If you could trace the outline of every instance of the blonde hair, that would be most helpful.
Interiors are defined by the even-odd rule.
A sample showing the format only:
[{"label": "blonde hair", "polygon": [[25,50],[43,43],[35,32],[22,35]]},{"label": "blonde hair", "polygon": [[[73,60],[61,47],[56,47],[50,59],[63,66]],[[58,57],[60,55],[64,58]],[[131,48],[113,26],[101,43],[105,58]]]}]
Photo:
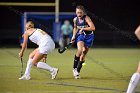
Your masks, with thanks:
[{"label": "blonde hair", "polygon": [[34,23],[32,21],[28,21],[26,24],[27,27],[30,28],[34,28]]}]

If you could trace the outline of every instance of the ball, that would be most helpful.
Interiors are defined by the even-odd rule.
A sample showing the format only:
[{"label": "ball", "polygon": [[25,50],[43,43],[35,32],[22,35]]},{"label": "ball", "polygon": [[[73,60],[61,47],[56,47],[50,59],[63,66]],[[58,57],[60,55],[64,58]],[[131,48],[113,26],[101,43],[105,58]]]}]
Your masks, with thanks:
[{"label": "ball", "polygon": [[83,63],[82,66],[85,66],[86,64],[87,63]]}]

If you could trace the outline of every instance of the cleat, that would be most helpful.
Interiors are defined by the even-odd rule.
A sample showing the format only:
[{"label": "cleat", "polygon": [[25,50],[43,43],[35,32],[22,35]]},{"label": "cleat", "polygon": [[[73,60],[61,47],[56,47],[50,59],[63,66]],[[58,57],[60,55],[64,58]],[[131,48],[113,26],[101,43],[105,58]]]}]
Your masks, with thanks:
[{"label": "cleat", "polygon": [[18,79],[20,80],[30,80],[30,76],[27,76],[23,75],[23,76]]},{"label": "cleat", "polygon": [[75,75],[75,79],[80,79],[80,75],[76,76]]},{"label": "cleat", "polygon": [[80,74],[76,76],[75,75],[75,79],[80,79]]},{"label": "cleat", "polygon": [[77,72],[77,68],[76,68],[74,69],[73,70],[73,75],[75,78],[76,79],[80,79],[80,73]]},{"label": "cleat", "polygon": [[55,79],[58,73],[59,69],[57,68],[53,68],[53,72],[51,73],[52,77],[52,79]]}]

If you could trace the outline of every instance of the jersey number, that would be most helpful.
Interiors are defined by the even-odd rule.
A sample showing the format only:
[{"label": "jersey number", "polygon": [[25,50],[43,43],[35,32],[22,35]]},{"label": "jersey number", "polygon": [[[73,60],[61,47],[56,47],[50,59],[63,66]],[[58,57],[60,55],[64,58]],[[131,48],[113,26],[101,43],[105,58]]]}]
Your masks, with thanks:
[{"label": "jersey number", "polygon": [[41,34],[45,35],[47,33],[45,31],[41,30],[39,30]]}]

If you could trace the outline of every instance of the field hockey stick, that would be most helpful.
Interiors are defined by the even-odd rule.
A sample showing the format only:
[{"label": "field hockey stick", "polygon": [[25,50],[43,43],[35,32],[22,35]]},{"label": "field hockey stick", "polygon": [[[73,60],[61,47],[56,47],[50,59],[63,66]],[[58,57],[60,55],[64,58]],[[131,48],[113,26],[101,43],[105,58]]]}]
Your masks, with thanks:
[{"label": "field hockey stick", "polygon": [[65,46],[65,47],[61,49],[60,47],[58,50],[58,52],[61,54],[66,50],[71,47],[71,45],[75,42],[76,38],[81,34],[77,34],[79,35],[76,35],[76,37],[73,41],[69,42],[69,44]]},{"label": "field hockey stick", "polygon": [[63,48],[61,50],[59,47],[58,52],[61,54],[70,47],[73,43],[74,42],[71,42]]},{"label": "field hockey stick", "polygon": [[23,76],[23,59],[21,57],[20,60],[22,65],[20,66],[22,67],[21,72],[21,76]]}]

